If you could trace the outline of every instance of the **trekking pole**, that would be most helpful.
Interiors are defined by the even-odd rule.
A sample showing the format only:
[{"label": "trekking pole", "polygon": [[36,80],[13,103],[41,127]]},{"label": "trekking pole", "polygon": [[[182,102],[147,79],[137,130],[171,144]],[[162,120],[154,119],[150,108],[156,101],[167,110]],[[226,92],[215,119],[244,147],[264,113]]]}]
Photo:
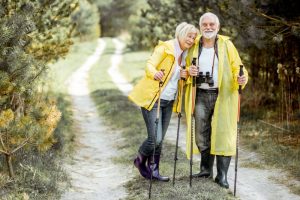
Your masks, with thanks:
[{"label": "trekking pole", "polygon": [[[194,124],[194,111],[195,105],[196,89],[196,78],[197,77],[193,76],[192,83],[192,102],[191,119],[191,135],[190,152],[190,187],[192,187],[192,173],[193,157],[193,140]],[[193,58],[192,62],[193,63],[191,64],[196,66],[196,58]]]},{"label": "trekking pole", "polygon": [[[178,120],[177,135],[176,139],[176,143],[174,159],[174,164],[173,181],[173,187],[175,184],[175,179],[176,169],[176,165],[178,158],[177,159],[178,149],[179,136],[180,124],[180,120],[182,116],[181,114],[182,104],[183,87],[183,84],[185,80],[185,78],[181,78],[180,83],[180,93],[179,100],[180,104],[179,105]],[[185,66],[182,66],[183,69],[185,69]]]},{"label": "trekking pole", "polygon": [[[237,135],[236,146],[236,150],[235,167],[235,171],[234,188],[234,196],[236,196],[236,190],[237,174],[238,158],[238,154],[239,148],[238,150],[239,140],[240,129],[239,125],[240,126],[239,122],[240,118],[240,104],[242,91],[242,87],[243,86],[239,85],[238,94],[239,92],[238,101],[238,108],[237,125]],[[239,76],[242,76],[244,74],[243,71],[243,65],[240,65]]]},{"label": "trekking pole", "polygon": [[[159,85],[158,98],[157,115],[156,114],[155,127],[154,142],[154,146],[152,158],[150,166],[151,166],[150,169],[151,174],[150,176],[149,193],[149,199],[151,199],[152,182],[153,176],[153,170],[154,158],[155,154],[156,142],[158,127],[160,111],[160,102],[161,90],[163,83],[162,81],[159,81]],[[164,69],[161,69],[162,72],[164,72]]]}]

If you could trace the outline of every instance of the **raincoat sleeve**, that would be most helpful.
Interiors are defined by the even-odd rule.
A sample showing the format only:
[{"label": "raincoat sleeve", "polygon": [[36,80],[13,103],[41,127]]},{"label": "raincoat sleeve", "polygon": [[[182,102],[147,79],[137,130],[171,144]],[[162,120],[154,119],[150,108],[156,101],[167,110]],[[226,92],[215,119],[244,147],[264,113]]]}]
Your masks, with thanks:
[{"label": "raincoat sleeve", "polygon": [[[234,78],[234,84],[233,89],[236,90],[237,90],[239,86],[237,80],[238,75],[239,73],[240,65],[243,65],[238,52],[234,45],[233,44],[229,39],[226,43],[227,47],[227,52],[229,56],[229,60],[232,71],[232,74]],[[241,87],[244,88],[248,80],[248,75],[247,71],[244,66],[243,69],[243,70],[245,77],[246,75],[246,83]]]},{"label": "raincoat sleeve", "polygon": [[152,54],[148,60],[147,61],[146,70],[145,68],[146,74],[146,76],[151,79],[154,79],[154,76],[159,69],[156,69],[166,56],[165,49],[166,48],[162,45],[160,44],[163,42],[159,42],[159,43],[155,48]]}]

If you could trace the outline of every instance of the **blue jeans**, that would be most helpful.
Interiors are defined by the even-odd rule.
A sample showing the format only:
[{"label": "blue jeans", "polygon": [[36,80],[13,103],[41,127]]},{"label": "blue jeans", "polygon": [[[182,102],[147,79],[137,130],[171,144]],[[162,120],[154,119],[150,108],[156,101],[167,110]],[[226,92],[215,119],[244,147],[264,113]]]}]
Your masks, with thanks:
[{"label": "blue jeans", "polygon": [[155,155],[160,155],[162,149],[162,145],[164,137],[168,128],[172,113],[173,101],[174,100],[170,101],[161,99],[160,105],[160,109],[158,125],[157,134],[155,138],[156,117],[157,113],[158,103],[156,102],[153,107],[152,110],[149,111],[143,108],[141,108],[142,113],[147,129],[148,136],[147,138],[142,144],[139,149],[139,153],[140,153],[145,156],[150,156],[153,154],[154,148],[154,141],[156,137],[155,148]]},{"label": "blue jeans", "polygon": [[211,140],[211,122],[214,110],[215,104],[218,94],[216,93],[208,93],[201,91],[197,91],[196,101],[195,108],[195,134],[196,144],[201,153],[202,152],[208,150],[210,150]]}]

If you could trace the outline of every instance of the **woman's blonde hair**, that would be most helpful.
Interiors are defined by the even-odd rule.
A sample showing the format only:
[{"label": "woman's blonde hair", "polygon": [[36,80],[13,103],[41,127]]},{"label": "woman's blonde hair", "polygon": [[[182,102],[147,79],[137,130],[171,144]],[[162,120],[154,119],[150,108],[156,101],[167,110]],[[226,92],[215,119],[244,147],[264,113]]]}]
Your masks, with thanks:
[{"label": "woman's blonde hair", "polygon": [[176,28],[175,34],[175,38],[179,39],[184,38],[190,33],[194,33],[199,34],[199,31],[194,25],[190,24],[186,23],[188,22],[183,22],[179,24]]}]

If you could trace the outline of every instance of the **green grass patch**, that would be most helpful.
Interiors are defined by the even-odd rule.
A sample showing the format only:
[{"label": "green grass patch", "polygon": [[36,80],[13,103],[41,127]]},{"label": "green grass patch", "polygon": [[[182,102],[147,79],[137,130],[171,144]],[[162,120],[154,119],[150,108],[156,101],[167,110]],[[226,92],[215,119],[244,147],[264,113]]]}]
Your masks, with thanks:
[{"label": "green grass patch", "polygon": [[[107,48],[100,60],[92,69],[90,73],[90,79],[89,84],[92,91],[92,96],[96,104],[100,115],[104,118],[105,124],[115,129],[122,130],[121,133],[124,139],[117,147],[122,150],[122,154],[115,158],[114,161],[127,167],[133,167],[133,158],[136,156],[138,148],[147,135],[145,125],[140,110],[135,106],[124,96],[115,87],[106,71],[110,65],[110,59],[113,53],[113,47],[110,39],[104,39],[107,43]],[[153,181],[153,199],[209,199],[235,199],[229,190],[221,188],[210,179],[194,179],[192,188],[189,187],[189,162],[186,158],[183,152],[179,149],[179,158],[177,172],[176,187],[172,187],[172,182],[165,183]],[[149,182],[141,177],[135,169],[136,176],[130,181],[125,184],[129,195],[126,199],[135,200],[148,199],[148,188]],[[161,166],[160,170],[162,174],[170,176],[173,174],[173,159],[175,146],[172,144],[165,143],[162,158]],[[127,65],[123,58],[123,66]],[[140,57],[137,52],[134,57]],[[129,52],[124,55],[130,54],[128,58],[132,56]],[[194,167],[194,170],[199,170],[198,167]],[[141,55],[146,54],[142,51]]]},{"label": "green grass patch", "polygon": [[238,165],[241,167],[248,168],[263,169],[267,169],[267,167],[263,164],[265,163],[260,162],[246,161]]},{"label": "green grass patch", "polygon": [[66,157],[66,155],[70,155],[73,151],[74,147],[75,135],[76,131],[73,125],[72,113],[71,102],[70,97],[64,94],[60,93],[58,94],[54,94],[56,98],[58,108],[61,112],[62,113],[61,118],[55,130],[54,135],[55,138],[57,142],[54,144],[53,148],[57,150],[64,157]]},{"label": "green grass patch", "polygon": [[151,53],[152,52],[144,51],[141,51],[137,52],[126,52],[123,57],[122,61],[119,67],[120,71],[130,83],[135,84],[145,73],[146,62],[149,57]]}]

